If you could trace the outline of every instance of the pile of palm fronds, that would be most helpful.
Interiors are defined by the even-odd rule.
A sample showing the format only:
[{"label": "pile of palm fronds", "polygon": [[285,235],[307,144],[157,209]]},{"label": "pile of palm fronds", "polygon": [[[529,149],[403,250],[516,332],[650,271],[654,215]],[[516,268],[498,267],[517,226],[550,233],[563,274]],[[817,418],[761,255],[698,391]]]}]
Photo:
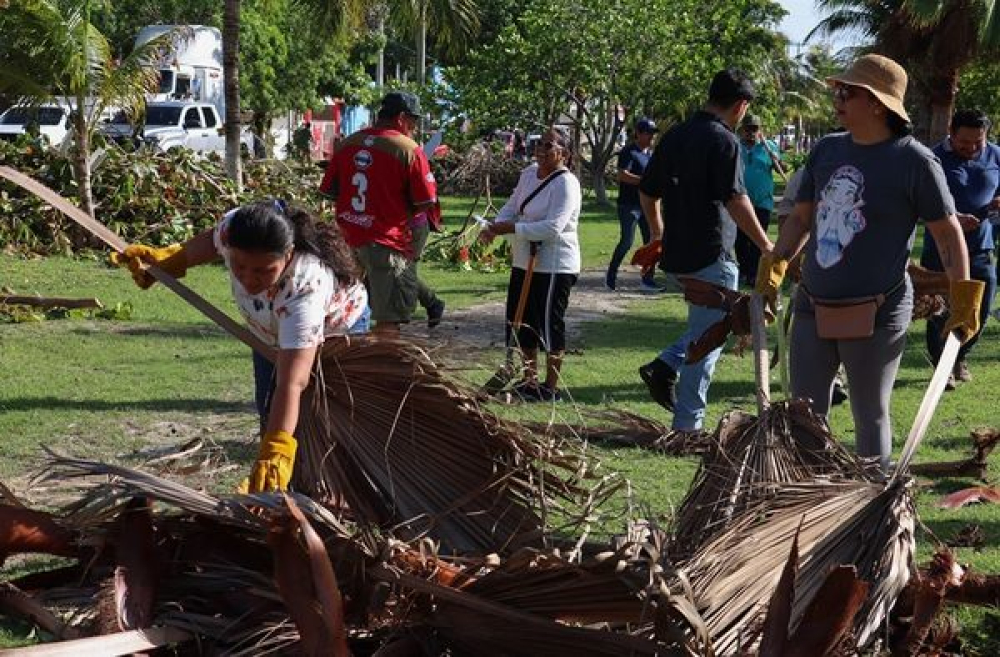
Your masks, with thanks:
[{"label": "pile of palm fronds", "polygon": [[701,454],[711,446],[711,434],[700,430],[692,431],[674,430],[656,420],[623,409],[605,408],[601,409],[580,409],[580,414],[585,423],[578,424],[566,424],[527,422],[521,423],[534,433],[554,433],[562,437],[587,442],[600,442],[625,447],[637,447],[664,454],[676,456]]},{"label": "pile of palm fronds", "polygon": [[688,493],[682,502],[674,521],[670,554],[676,561],[688,558],[703,544],[729,525],[735,517],[764,497],[772,494],[787,484],[833,478],[855,478],[863,481],[870,477],[860,462],[832,438],[825,420],[814,414],[806,401],[797,400],[771,404],[759,417],[736,411],[727,414],[720,422]]},{"label": "pile of palm fronds", "polygon": [[403,543],[388,534],[369,532],[296,493],[214,497],[135,470],[56,456],[45,476],[51,481],[99,475],[102,481],[58,515],[0,505],[0,522],[10,530],[0,534],[0,549],[4,554],[29,551],[51,553],[74,559],[68,566],[25,576],[8,584],[0,603],[6,613],[37,623],[58,638],[114,634],[108,640],[124,641],[126,631],[145,630],[140,644],[149,648],[195,636],[201,651],[243,655],[279,652],[313,655],[338,655],[382,649],[409,654],[539,655],[707,654],[707,635],[689,598],[678,588],[669,588],[655,549],[631,543],[589,558],[570,559],[553,550],[521,549],[505,560],[493,555],[437,556],[429,542]]},{"label": "pile of palm fronds", "polygon": [[702,546],[682,567],[696,596],[698,608],[706,623],[717,655],[730,655],[749,648],[760,638],[766,608],[782,574],[792,544],[797,536],[802,565],[794,580],[795,595],[790,614],[790,632],[795,630],[832,569],[841,566],[854,566],[859,580],[869,585],[865,600],[850,624],[856,646],[864,646],[874,638],[909,579],[914,542],[915,511],[904,480],[896,480],[890,485],[857,480],[844,480],[833,482],[787,483],[733,517],[727,528]]},{"label": "pile of palm fronds", "polygon": [[614,489],[614,479],[597,477],[579,444],[551,434],[534,433],[518,425],[505,422],[480,407],[473,394],[446,377],[424,351],[408,342],[369,338],[329,342],[319,361],[315,380],[304,396],[299,425],[299,455],[293,481],[295,490],[332,504],[344,503],[359,521],[390,528],[409,539],[427,535],[449,551],[503,552],[525,545],[540,545],[553,511],[571,507],[576,518],[587,514],[577,512],[582,506],[596,504]]}]

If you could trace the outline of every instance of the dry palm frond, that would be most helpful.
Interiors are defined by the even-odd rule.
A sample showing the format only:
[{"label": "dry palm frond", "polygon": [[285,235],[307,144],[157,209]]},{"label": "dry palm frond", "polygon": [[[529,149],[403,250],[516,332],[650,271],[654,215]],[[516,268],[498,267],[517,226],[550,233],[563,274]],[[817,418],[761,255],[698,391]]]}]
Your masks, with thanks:
[{"label": "dry palm frond", "polygon": [[731,518],[757,502],[763,496],[785,484],[834,477],[866,479],[867,474],[857,460],[831,437],[826,422],[812,412],[807,402],[797,400],[771,404],[759,418],[737,411],[729,413],[721,420],[692,484],[675,517],[670,552],[675,561],[686,558],[727,525]]},{"label": "dry palm frond", "polygon": [[673,430],[661,422],[629,411],[611,408],[598,409],[581,409],[580,415],[593,424],[568,425],[526,422],[521,424],[535,433],[552,432],[561,437],[586,441],[611,443],[618,446],[637,447],[665,454],[677,456],[700,454],[710,448],[711,434],[701,431],[685,431]]},{"label": "dry palm frond", "polygon": [[[545,654],[590,655],[652,654],[667,655],[711,655],[706,634],[690,600],[670,591],[650,559],[631,559],[624,551],[581,564],[572,564],[555,554],[522,549],[495,569],[459,589],[448,588],[392,569],[375,569],[374,575],[435,600],[427,614],[414,613],[410,619],[436,629],[445,645],[460,654],[495,655],[534,655]],[[647,628],[634,633],[627,631],[628,624]]]},{"label": "dry palm frond", "polygon": [[318,499],[343,500],[359,521],[393,527],[405,537],[430,536],[451,551],[487,553],[540,542],[548,507],[567,501],[576,503],[588,493],[581,484],[593,474],[579,447],[551,436],[535,437],[519,426],[501,421],[481,408],[472,395],[444,376],[424,351],[409,343],[376,338],[331,342],[324,349],[315,383],[305,393],[299,425],[299,454],[292,486]]},{"label": "dry palm frond", "polygon": [[63,525],[49,514],[18,506],[0,505],[0,566],[10,554],[39,553],[63,556],[75,556],[79,550],[75,533]]},{"label": "dry palm frond", "polygon": [[[45,601],[73,611],[74,623],[107,632],[117,631],[117,624],[154,624],[199,635],[203,648],[241,656],[297,651],[308,654],[371,650],[382,642],[401,635],[427,639],[437,650],[468,654],[672,654],[683,655],[710,654],[707,631],[683,582],[668,589],[655,531],[633,532],[632,541],[592,559],[562,557],[558,552],[521,549],[505,561],[496,556],[450,559],[436,555],[431,540],[413,546],[370,534],[350,535],[351,528],[327,510],[302,495],[209,496],[144,473],[77,459],[54,456],[45,478],[96,476],[103,478],[59,522],[79,533],[82,542],[100,546],[81,571],[64,571],[74,579],[45,592]],[[155,569],[158,578],[152,587],[134,560],[145,551],[144,566]],[[116,567],[123,582],[113,581]]]},{"label": "dry palm frond", "polygon": [[970,476],[985,480],[988,468],[988,458],[1000,440],[1000,431],[993,428],[974,430],[971,434],[973,440],[974,454],[966,459],[958,461],[914,464],[910,466],[910,472],[915,475],[929,476],[958,477]]},{"label": "dry palm frond", "polygon": [[795,581],[795,599],[792,609],[790,631],[794,631],[831,570],[844,565],[856,567],[858,578],[869,585],[869,595],[854,620],[853,633],[860,647],[871,641],[909,579],[914,542],[915,509],[905,483],[899,479],[888,486],[864,481],[845,481],[824,483],[786,483],[764,500],[740,513],[720,534],[702,546],[694,556],[682,566],[694,590],[698,607],[709,629],[717,653],[727,656],[747,647],[756,639],[765,608],[786,564],[789,547],[798,533],[802,564]]}]

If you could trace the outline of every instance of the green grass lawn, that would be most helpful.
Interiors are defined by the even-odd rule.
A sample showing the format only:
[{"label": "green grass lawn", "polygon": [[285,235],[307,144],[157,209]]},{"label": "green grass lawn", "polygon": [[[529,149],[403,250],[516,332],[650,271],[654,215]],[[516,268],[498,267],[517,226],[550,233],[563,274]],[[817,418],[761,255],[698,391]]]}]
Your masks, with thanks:
[{"label": "green grass lawn", "polygon": [[[41,444],[83,456],[109,459],[151,443],[172,444],[182,435],[207,435],[224,447],[232,460],[247,467],[254,452],[256,420],[252,406],[251,363],[247,349],[215,327],[171,293],[157,286],[145,293],[135,288],[125,273],[106,267],[98,258],[62,259],[27,259],[0,254],[0,284],[19,292],[55,296],[97,296],[107,305],[128,301],[134,308],[129,321],[65,319],[33,323],[0,324],[0,359],[4,374],[0,392],[0,435],[3,439],[0,479],[23,492],[27,474],[40,463]],[[668,422],[666,414],[650,400],[636,374],[637,367],[651,358],[682,329],[684,306],[675,295],[636,301],[627,314],[586,326],[576,352],[566,357],[565,381],[579,407],[613,404]],[[954,460],[970,454],[969,430],[998,423],[992,393],[1000,388],[1000,327],[992,321],[969,361],[975,380],[944,396],[917,460]],[[686,490],[697,463],[692,459],[661,457],[640,450],[593,447],[607,468],[630,478],[633,509],[666,520]],[[918,494],[920,518],[927,530],[920,535],[920,560],[926,560],[939,540],[946,540],[968,522],[982,526],[989,542],[981,552],[958,548],[959,560],[986,572],[1000,572],[1000,507],[980,506],[945,512],[935,507],[939,495],[976,482],[948,480],[928,483]],[[910,426],[931,373],[923,352],[923,323],[914,326],[893,397],[893,419],[897,451]],[[453,309],[504,297],[507,273],[465,273],[438,264],[426,264],[421,271]],[[751,361],[727,352],[719,362],[711,394],[708,423],[713,426],[728,409],[754,409]],[[613,210],[587,204],[580,228],[585,267],[603,267],[616,241],[618,226]],[[1000,647],[991,637],[996,618],[994,612],[962,611],[963,637],[979,654],[997,654]],[[184,280],[215,303],[231,311],[227,278],[219,267],[202,267]],[[837,437],[853,446],[852,420],[847,406],[834,409],[830,422]],[[471,200],[450,199],[445,206],[448,225],[457,225],[469,210]],[[17,629],[0,629],[0,644],[18,638]],[[558,412],[572,421],[575,407],[566,403]],[[503,414],[525,413],[516,406]],[[213,485],[232,486],[230,478]]]}]

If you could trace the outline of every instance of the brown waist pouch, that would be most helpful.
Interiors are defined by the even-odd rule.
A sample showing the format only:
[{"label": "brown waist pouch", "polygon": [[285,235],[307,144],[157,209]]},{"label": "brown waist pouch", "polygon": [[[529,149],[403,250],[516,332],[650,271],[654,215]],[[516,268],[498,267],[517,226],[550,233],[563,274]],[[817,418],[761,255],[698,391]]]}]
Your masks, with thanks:
[{"label": "brown waist pouch", "polygon": [[887,297],[897,290],[904,283],[905,279],[895,285],[887,292],[873,296],[845,299],[823,299],[815,297],[804,290],[814,309],[818,337],[825,339],[856,339],[867,338],[873,335],[877,311],[884,303]]}]

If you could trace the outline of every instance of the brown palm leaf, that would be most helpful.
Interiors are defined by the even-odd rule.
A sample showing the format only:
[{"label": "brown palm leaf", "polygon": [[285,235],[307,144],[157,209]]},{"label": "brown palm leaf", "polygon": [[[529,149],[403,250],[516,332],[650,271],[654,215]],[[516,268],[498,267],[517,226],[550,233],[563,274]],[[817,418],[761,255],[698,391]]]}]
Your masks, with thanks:
[{"label": "brown palm leaf", "polygon": [[402,537],[430,536],[451,551],[488,553],[540,542],[548,507],[578,501],[589,493],[581,484],[592,474],[579,446],[550,436],[535,437],[522,427],[502,421],[479,406],[473,394],[446,377],[425,352],[410,343],[376,338],[331,342],[324,349],[315,381],[305,393],[299,425],[300,443],[293,487],[315,498],[345,503],[359,521],[391,527]]},{"label": "brown palm leaf", "polygon": [[721,420],[688,493],[682,502],[672,525],[673,539],[669,551],[675,561],[687,558],[743,510],[756,504],[760,497],[785,484],[814,480],[818,477],[843,477],[864,480],[869,476],[857,459],[833,439],[824,420],[814,414],[804,400],[772,403],[759,418],[737,411],[729,413]]},{"label": "brown palm leaf", "polygon": [[433,598],[433,605],[420,605],[407,621],[435,628],[446,646],[459,654],[496,655],[711,655],[706,634],[690,600],[669,590],[650,559],[632,559],[626,550],[580,564],[572,564],[556,554],[523,549],[486,574],[459,589],[448,588],[394,569],[374,569],[373,574],[402,588]]},{"label": "brown palm leaf", "polygon": [[579,414],[585,422],[580,425],[533,422],[521,422],[531,432],[537,434],[554,433],[562,438],[593,442],[604,442],[623,447],[637,447],[664,454],[679,456],[704,453],[710,446],[711,434],[701,431],[676,431],[658,421],[630,411],[608,407],[599,409],[580,409]]},{"label": "brown palm leaf", "polygon": [[889,486],[865,481],[786,483],[761,501],[734,517],[731,523],[680,567],[686,573],[718,654],[731,655],[747,647],[757,638],[766,607],[786,565],[789,547],[798,533],[801,566],[795,580],[795,594],[789,630],[793,633],[832,569],[844,565],[856,567],[858,578],[869,585],[869,594],[855,617],[852,630],[860,647],[869,644],[909,579],[914,546],[915,509],[906,484],[897,480]]}]

